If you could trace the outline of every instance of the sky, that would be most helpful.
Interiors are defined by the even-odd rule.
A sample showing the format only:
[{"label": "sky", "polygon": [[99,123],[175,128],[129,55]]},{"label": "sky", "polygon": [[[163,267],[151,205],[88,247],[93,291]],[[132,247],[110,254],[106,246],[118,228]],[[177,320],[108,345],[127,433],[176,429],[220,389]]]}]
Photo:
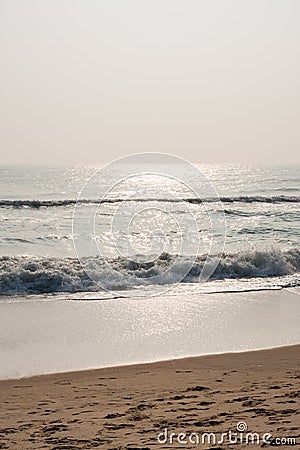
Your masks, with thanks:
[{"label": "sky", "polygon": [[300,164],[300,2],[296,0],[20,0],[0,0],[0,164],[47,164],[53,165],[101,163],[137,152],[163,152],[182,157],[192,162],[209,163]]}]

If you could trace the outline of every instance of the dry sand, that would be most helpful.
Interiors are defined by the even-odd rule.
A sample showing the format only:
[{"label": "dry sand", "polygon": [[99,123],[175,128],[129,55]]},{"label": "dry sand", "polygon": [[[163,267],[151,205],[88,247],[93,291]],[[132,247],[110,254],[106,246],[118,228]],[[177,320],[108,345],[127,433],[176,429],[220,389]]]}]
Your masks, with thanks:
[{"label": "dry sand", "polygon": [[[300,420],[299,411],[299,366],[300,346],[291,346],[276,349],[232,354],[206,356],[154,363],[41,376],[18,380],[5,380],[0,382],[1,411],[0,416],[0,448],[13,450],[34,449],[104,449],[217,448],[246,448],[242,444],[203,445],[181,444],[176,441],[164,445],[157,442],[157,436],[167,426],[169,433],[196,433],[201,437],[201,432],[213,432],[220,433],[236,429],[237,422],[244,421],[248,426],[248,431],[260,433],[272,433],[273,437],[295,437],[300,444],[299,431]],[[249,447],[256,448],[266,445],[261,443]]]}]

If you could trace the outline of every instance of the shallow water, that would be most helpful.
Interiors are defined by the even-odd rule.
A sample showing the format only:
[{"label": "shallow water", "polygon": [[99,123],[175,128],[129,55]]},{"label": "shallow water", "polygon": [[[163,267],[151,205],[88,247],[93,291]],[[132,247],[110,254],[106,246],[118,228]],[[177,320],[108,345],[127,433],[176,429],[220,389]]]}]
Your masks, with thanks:
[{"label": "shallow water", "polygon": [[145,362],[215,353],[231,352],[267,348],[300,343],[299,315],[300,311],[299,290],[284,289],[280,290],[246,293],[200,295],[191,293],[150,298],[121,298],[96,301],[87,299],[84,295],[77,294],[74,301],[62,294],[49,299],[48,295],[29,298],[22,300],[0,300],[0,378],[15,378],[31,375]]}]

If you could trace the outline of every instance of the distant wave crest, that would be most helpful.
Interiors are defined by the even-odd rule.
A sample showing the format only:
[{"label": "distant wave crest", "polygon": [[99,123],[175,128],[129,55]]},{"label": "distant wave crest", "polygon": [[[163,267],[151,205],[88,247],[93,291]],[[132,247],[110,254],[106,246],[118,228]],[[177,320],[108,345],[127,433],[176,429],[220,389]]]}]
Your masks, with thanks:
[{"label": "distant wave crest", "polygon": [[[104,259],[88,257],[83,260],[83,266],[74,258],[7,256],[0,257],[0,295],[4,296],[64,292],[91,292],[100,290],[99,286],[89,278],[84,269],[85,264],[90,271],[94,269],[94,280],[106,280],[109,290],[124,290],[150,284],[153,277],[164,272],[171,266],[171,271],[166,272],[166,278],[162,277],[164,284],[172,284],[172,270],[176,271],[176,279],[180,270],[184,273],[189,260],[185,257],[180,257],[177,265],[171,265],[176,257],[168,254],[164,254],[153,262],[145,263],[139,263],[119,258],[111,260],[109,267]],[[223,255],[211,280],[285,276],[297,273],[300,269],[300,249],[292,249],[284,252],[277,250],[245,252],[240,254],[231,254]],[[182,282],[195,283],[199,281],[199,277],[205,261],[206,255],[197,258],[188,274],[183,278]],[[121,272],[128,275],[128,283],[121,285],[115,271]]]},{"label": "distant wave crest", "polygon": [[176,203],[185,202],[196,204],[204,202],[212,203],[215,202],[220,201],[224,203],[300,203],[300,196],[276,195],[278,196],[232,196],[216,198],[181,198],[183,199],[175,198],[116,198],[94,199],[76,199],[48,200],[0,200],[0,207],[24,208],[60,207],[78,204],[93,204],[118,203],[126,201],[129,202],[147,202],[151,201]]}]

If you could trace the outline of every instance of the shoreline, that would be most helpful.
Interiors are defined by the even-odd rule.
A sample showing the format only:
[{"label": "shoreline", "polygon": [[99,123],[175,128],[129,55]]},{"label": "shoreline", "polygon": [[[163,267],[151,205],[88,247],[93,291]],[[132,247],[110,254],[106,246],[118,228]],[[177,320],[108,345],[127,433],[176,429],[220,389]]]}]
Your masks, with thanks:
[{"label": "shoreline", "polygon": [[[56,301],[85,302],[108,301],[120,299],[127,300],[134,300],[144,298],[156,299],[162,297],[174,297],[184,294],[184,292],[176,293],[171,294],[173,286],[163,294],[153,294],[148,297],[146,295],[142,297],[138,295],[122,295],[102,297],[96,297],[101,291],[77,291],[73,292],[65,291],[50,292],[15,294],[0,294],[0,303],[16,302],[45,301]],[[209,296],[230,294],[250,294],[264,292],[268,292],[287,291],[294,292],[300,295],[300,285],[291,286],[287,285],[272,286],[252,287],[243,289],[239,288],[231,290],[230,289],[222,290],[203,291],[197,292],[190,291],[188,295],[193,296],[200,295]],[[236,282],[240,280],[236,278],[228,278],[223,280]],[[270,276],[268,277],[259,277],[260,280],[276,278],[276,276]],[[251,280],[251,277],[246,277],[242,280]],[[196,283],[189,283],[185,283],[188,285],[197,284]],[[212,280],[212,283],[217,281],[221,280]],[[108,291],[104,291],[100,294],[106,293]]]},{"label": "shoreline", "polygon": [[[201,433],[208,432],[221,433],[236,429],[237,424],[243,421],[251,432],[269,433],[275,438],[296,438],[299,444],[299,414],[297,401],[300,387],[300,369],[299,364],[300,344],[279,348],[194,357],[149,363],[35,376],[27,378],[0,381],[0,394],[1,404],[6,406],[0,410],[0,443],[2,447],[15,450],[24,449],[56,448],[83,449],[93,448],[114,449],[195,448],[195,445],[181,445],[176,441],[163,445],[158,444],[157,436],[166,429],[171,433],[190,432]],[[221,448],[232,448],[232,444],[224,442]],[[244,445],[235,444],[235,449],[244,448]],[[212,448],[211,444],[201,448]]]},{"label": "shoreline", "polygon": [[17,378],[0,378],[0,384],[5,381],[12,381],[29,380],[38,378],[56,376],[73,375],[79,373],[95,372],[96,371],[106,370],[134,368],[138,368],[141,366],[150,366],[155,364],[164,363],[169,363],[180,362],[184,363],[185,360],[197,359],[201,358],[222,356],[231,355],[236,355],[261,352],[282,349],[296,348],[299,347],[299,356],[300,354],[300,342],[295,344],[294,344],[254,349],[245,350],[229,351],[217,353],[210,353],[198,355],[191,355],[183,357],[173,358],[151,361],[140,362],[136,363],[136,362],[125,364],[114,365],[102,367],[94,367],[83,369],[66,371],[58,372],[51,372],[35,375],[24,376]]},{"label": "shoreline", "polygon": [[300,334],[298,317],[300,312],[299,291],[281,290],[266,292],[204,295],[200,294],[165,297],[149,298],[109,300],[104,302],[85,302],[53,300],[49,301],[0,302],[0,359],[2,363],[0,369],[0,379],[15,379],[37,375],[110,367],[169,360],[204,355],[265,349],[298,344],[300,340]]}]

